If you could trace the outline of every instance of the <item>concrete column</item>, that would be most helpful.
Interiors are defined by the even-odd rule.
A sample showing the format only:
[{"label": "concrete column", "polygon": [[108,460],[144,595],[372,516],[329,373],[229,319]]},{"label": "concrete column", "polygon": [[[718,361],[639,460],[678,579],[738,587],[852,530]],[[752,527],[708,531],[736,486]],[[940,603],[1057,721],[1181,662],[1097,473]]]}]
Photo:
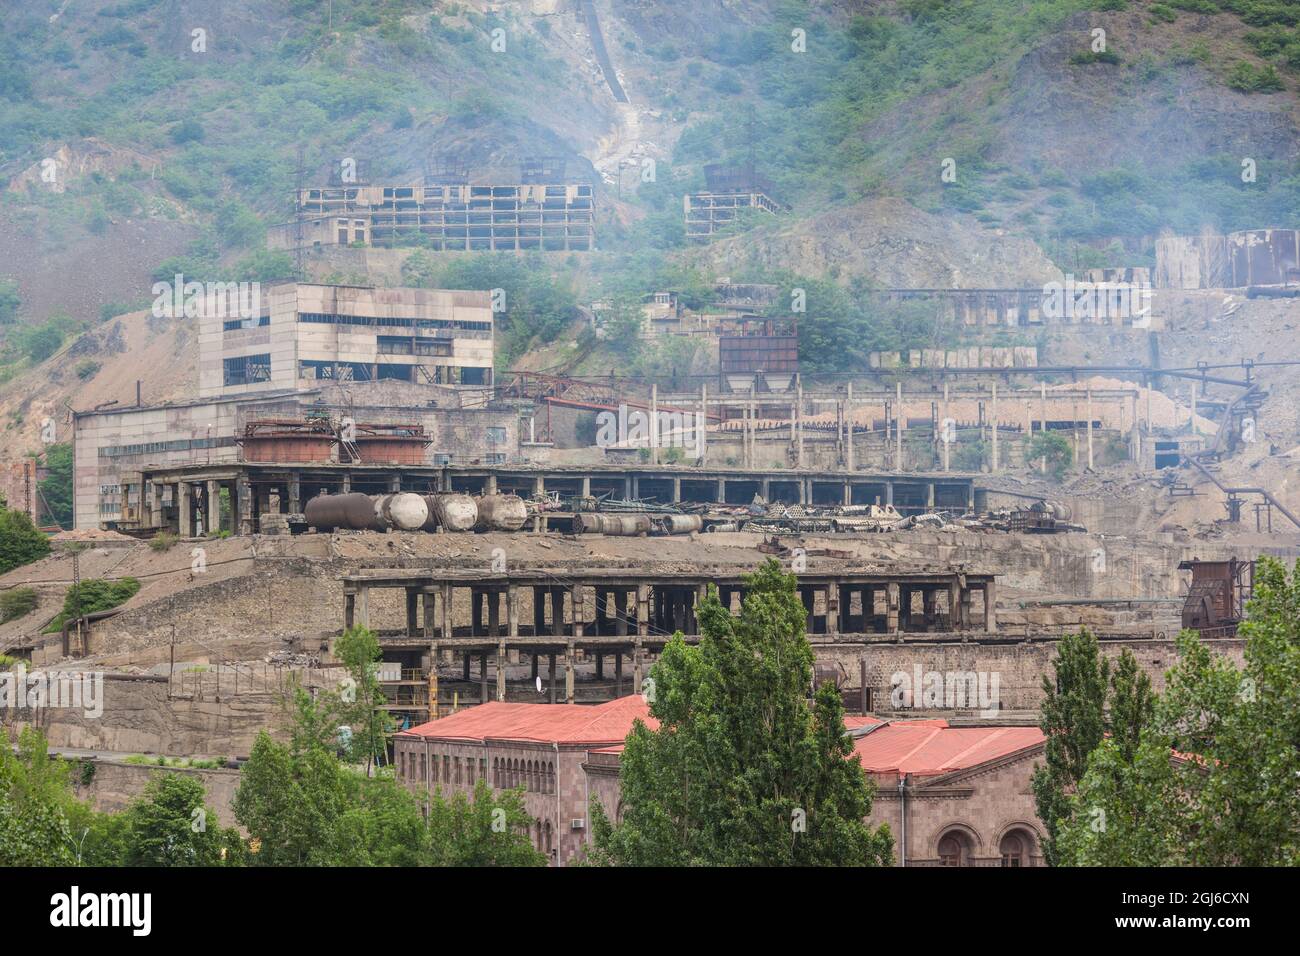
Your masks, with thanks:
[{"label": "concrete column", "polygon": [[546,588],[534,586],[532,590],[533,594],[533,636],[541,636],[546,632],[545,623],[545,604],[547,592]]},{"label": "concrete column", "polygon": [[570,704],[575,703],[575,642],[571,639],[567,644],[565,659],[565,690],[566,702]]},{"label": "concrete column", "polygon": [[633,488],[633,478],[629,475],[624,477],[624,496],[625,500],[629,500],[634,497]]},{"label": "concrete column", "polygon": [[[179,482],[177,486],[178,502],[179,536],[183,538],[191,537],[193,533],[192,510],[191,502],[192,488],[188,482]],[[246,533],[251,533],[251,528]]]},{"label": "concrete column", "polygon": [[894,501],[894,484],[891,480],[885,483],[885,489],[886,493],[885,500],[885,505],[893,505]]},{"label": "concrete column", "polygon": [[905,416],[903,410],[903,398],[901,379],[896,385],[895,428],[895,440],[896,444],[895,457],[895,470],[904,471],[903,450],[903,433],[905,426]]},{"label": "concrete column", "polygon": [[442,585],[442,632],[441,637],[443,641],[450,640],[454,637],[454,621],[453,606],[454,592],[453,587],[450,583]]},{"label": "concrete column", "polygon": [[344,471],[341,482],[341,492],[346,494],[351,492],[351,476],[350,472]]},{"label": "concrete column", "polygon": [[345,603],[344,618],[344,626],[345,630],[349,630],[355,625],[356,595],[355,591],[345,591],[344,596]]},{"label": "concrete column", "polygon": [[718,503],[726,503],[726,479],[720,477],[717,482],[717,493]]},{"label": "concrete column", "polygon": [[507,625],[507,632],[512,641],[519,637],[519,611],[518,588],[514,585],[508,585],[506,593]]},{"label": "concrete column", "polygon": [[700,453],[699,464],[702,468],[706,462],[707,428],[708,423],[707,408],[707,384],[701,384],[701,391],[699,415],[696,425],[696,442]]},{"label": "concrete column", "polygon": [[[950,469],[950,464],[951,448],[952,442],[945,440],[943,443],[943,471],[947,473]],[[949,383],[945,382],[944,386],[943,409],[943,417],[946,421],[950,416],[949,387]],[[953,436],[954,440],[956,433],[954,424]],[[947,438],[946,431],[945,438]]]},{"label": "concrete column", "polygon": [[845,415],[847,432],[846,437],[846,466],[848,471],[853,472],[855,468],[854,433],[854,420],[853,409],[854,405],[853,394],[853,385],[851,381],[847,383],[847,396],[845,408]]},{"label": "concrete column", "polygon": [[936,493],[936,487],[934,482],[927,482],[926,486],[927,496],[927,508],[931,510],[935,509]]},{"label": "concrete column", "polygon": [[253,508],[253,495],[251,483],[246,476],[236,479],[235,492],[236,501],[235,506],[238,513],[238,526],[240,535],[247,535],[252,533]]},{"label": "concrete column", "polygon": [[804,442],[804,432],[802,419],[803,411],[803,394],[801,381],[796,373],[797,412],[796,416],[797,428],[797,467],[801,469],[805,467]]},{"label": "concrete column", "polygon": [[840,617],[840,590],[838,582],[829,582],[826,587],[826,608],[827,634],[835,635],[839,633]]},{"label": "concrete column", "polygon": [[900,597],[900,585],[896,582],[889,582],[887,586],[887,633],[895,634],[899,633],[900,611],[901,604]]},{"label": "concrete column", "polygon": [[656,466],[659,462],[659,455],[658,451],[660,442],[659,429],[657,383],[653,383],[651,388],[650,409],[650,433],[649,437],[650,451],[650,463]]},{"label": "concrete column", "polygon": [[996,580],[989,580],[984,589],[984,631],[995,634],[997,630],[996,607]]},{"label": "concrete column", "polygon": [[206,484],[205,531],[210,536],[220,532],[220,483],[214,480],[209,480]]},{"label": "concrete column", "polygon": [[591,481],[589,476],[584,476],[581,481],[580,493],[582,497],[591,497]]},{"label": "concrete column", "polygon": [[850,482],[846,480],[843,482],[842,497],[842,503],[846,506],[852,505],[852,491]]},{"label": "concrete column", "polygon": [[497,476],[494,474],[489,474],[485,480],[484,493],[490,495],[494,495],[498,493],[498,485]]},{"label": "concrete column", "polygon": [[997,473],[999,469],[998,398],[996,380],[992,385],[991,415],[992,421],[991,448],[991,473]]},{"label": "concrete column", "polygon": [[480,703],[487,703],[489,698],[487,679],[487,652],[480,652],[479,658]]},{"label": "concrete column", "polygon": [[642,687],[642,643],[649,633],[649,612],[650,590],[649,585],[638,585],[636,594],[637,600],[637,631],[633,655],[633,672],[634,692],[639,693]]},{"label": "concrete column", "polygon": [[1089,471],[1094,468],[1093,416],[1092,392],[1091,388],[1088,388],[1086,394],[1086,434],[1088,465]]},{"label": "concrete column", "polygon": [[534,476],[533,485],[533,490],[535,495],[542,495],[545,491],[545,486],[544,477],[539,474]]},{"label": "concrete column", "polygon": [[291,473],[288,483],[288,492],[289,500],[288,505],[290,513],[299,514],[303,511],[303,504],[301,500],[301,483],[299,475],[296,471]]},{"label": "concrete column", "polygon": [[499,590],[486,591],[485,597],[488,605],[488,635],[498,637],[501,633],[500,610],[502,594]]},{"label": "concrete column", "polygon": [[437,593],[433,588],[426,587],[422,589],[423,611],[423,637],[431,642],[435,640],[437,621]]},{"label": "concrete column", "polygon": [[681,478],[676,476],[672,478],[672,501],[679,504],[682,500],[681,495]]},{"label": "concrete column", "polygon": [[356,625],[362,627],[369,628],[368,599],[368,586],[364,585],[359,585],[357,590],[356,611]]},{"label": "concrete column", "polygon": [[162,513],[163,507],[162,502],[163,492],[162,485],[156,482],[151,482],[150,487],[150,525],[154,528],[162,528]]},{"label": "concrete column", "polygon": [[414,638],[418,635],[419,625],[419,602],[420,590],[415,587],[407,587],[404,589],[405,595],[405,610],[406,614],[405,629],[406,638]]},{"label": "concrete column", "polygon": [[553,704],[556,703],[556,655],[553,651],[549,653],[548,675],[549,685],[549,703]]},{"label": "concrete column", "polygon": [[552,615],[552,634],[556,636],[562,636],[565,631],[564,598],[564,591],[560,588],[551,588],[550,596]]},{"label": "concrete column", "polygon": [[506,701],[506,642],[505,638],[500,638],[497,645],[496,662],[496,700],[501,701]]}]

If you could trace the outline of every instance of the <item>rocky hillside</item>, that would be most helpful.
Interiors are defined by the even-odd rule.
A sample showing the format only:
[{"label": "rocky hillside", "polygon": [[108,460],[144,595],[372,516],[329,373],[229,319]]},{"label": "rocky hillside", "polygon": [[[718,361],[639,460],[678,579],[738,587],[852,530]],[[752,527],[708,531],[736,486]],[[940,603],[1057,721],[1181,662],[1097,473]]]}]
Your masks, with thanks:
[{"label": "rocky hillside", "polygon": [[[133,382],[134,353],[93,353],[102,321],[147,304],[153,275],[270,280],[293,272],[291,257],[264,249],[265,227],[285,219],[294,183],[319,184],[347,157],[374,181],[413,181],[434,169],[465,168],[476,180],[514,170],[524,156],[557,156],[598,184],[600,252],[536,257],[527,267],[575,305],[664,283],[703,287],[717,274],[776,282],[791,274],[843,286],[1030,284],[1093,265],[1149,263],[1160,232],[1293,224],[1300,215],[1300,141],[1295,94],[1300,81],[1300,0],[718,0],[461,0],[432,4],[416,0],[31,0],[0,11],[0,323],[0,377],[19,401],[3,410],[14,427],[38,396],[85,403],[89,378],[59,381],[40,365],[84,329],[93,333],[81,356],[118,384]],[[686,244],[681,221],[681,194],[702,184],[704,164],[753,161],[791,208],[704,247]],[[412,282],[401,266],[411,251],[337,249],[307,262],[310,275],[343,281]],[[856,361],[833,335],[812,336],[810,369]],[[491,269],[449,270],[447,255],[421,282],[477,281]],[[153,397],[166,398],[170,379],[152,365]],[[550,337],[569,334],[567,322],[547,322]],[[1257,174],[1243,182],[1244,160]]]}]

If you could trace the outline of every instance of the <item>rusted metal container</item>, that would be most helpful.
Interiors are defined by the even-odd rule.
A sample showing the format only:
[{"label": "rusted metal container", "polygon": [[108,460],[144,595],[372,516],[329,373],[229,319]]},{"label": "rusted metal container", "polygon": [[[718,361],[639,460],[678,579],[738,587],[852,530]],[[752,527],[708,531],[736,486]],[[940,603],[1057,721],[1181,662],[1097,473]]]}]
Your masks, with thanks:
[{"label": "rusted metal container", "polygon": [[423,426],[418,424],[399,424],[357,423],[351,443],[361,463],[370,464],[405,465],[425,465],[425,449],[431,440],[425,433]]},{"label": "rusted metal container", "polygon": [[477,499],[477,518],[475,529],[481,531],[499,531],[512,532],[520,530],[526,522],[528,517],[527,507],[522,498],[515,495],[498,495],[485,495]]},{"label": "rusted metal container", "polygon": [[376,515],[374,502],[369,496],[359,492],[339,495],[320,495],[308,501],[304,510],[305,521],[310,526],[322,531],[329,531],[340,528],[351,530],[384,530],[385,526]]},{"label": "rusted metal container", "polygon": [[310,421],[297,419],[261,419],[248,422],[239,443],[242,449],[242,460],[250,462],[329,462],[335,438],[327,422]]}]

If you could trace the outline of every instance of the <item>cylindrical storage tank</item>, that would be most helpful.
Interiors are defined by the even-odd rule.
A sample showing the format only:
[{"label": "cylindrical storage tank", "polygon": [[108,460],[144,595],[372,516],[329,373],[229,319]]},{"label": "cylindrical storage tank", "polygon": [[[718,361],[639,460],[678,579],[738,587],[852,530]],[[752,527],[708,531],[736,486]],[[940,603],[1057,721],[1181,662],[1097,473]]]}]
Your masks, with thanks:
[{"label": "cylindrical storage tank", "polygon": [[384,530],[384,525],[377,521],[373,502],[369,496],[361,493],[350,493],[339,495],[320,495],[308,501],[303,514],[307,524],[320,530],[331,530],[338,528],[353,530]]},{"label": "cylindrical storage tank", "polygon": [[438,522],[447,532],[464,532],[472,530],[477,522],[478,508],[473,498],[463,494],[448,493],[435,496],[435,506]]},{"label": "cylindrical storage tank", "polygon": [[509,494],[503,495],[483,495],[477,499],[478,514],[476,524],[476,530],[485,531],[501,531],[512,532],[520,530],[524,526],[528,516],[527,507],[522,498],[516,495]]},{"label": "cylindrical storage tank", "polygon": [[410,531],[420,530],[428,519],[428,511],[426,503],[420,495],[411,493],[394,493],[378,496],[374,500],[374,509],[376,517],[386,526],[397,530]]},{"label": "cylindrical storage tank", "polygon": [[665,534],[687,534],[701,530],[703,526],[703,518],[699,515],[668,515],[663,517],[662,524]]}]

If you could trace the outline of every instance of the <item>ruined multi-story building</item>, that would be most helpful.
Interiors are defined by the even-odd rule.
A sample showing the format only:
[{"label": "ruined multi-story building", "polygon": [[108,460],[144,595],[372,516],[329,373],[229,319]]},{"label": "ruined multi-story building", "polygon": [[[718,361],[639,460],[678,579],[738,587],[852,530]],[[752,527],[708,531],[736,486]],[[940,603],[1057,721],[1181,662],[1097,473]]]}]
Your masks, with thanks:
[{"label": "ruined multi-story building", "polygon": [[[276,493],[280,508],[295,512],[318,489],[349,490],[355,473],[357,490],[391,491],[389,476],[368,473],[381,463],[330,443],[283,442],[267,457],[265,422],[278,423],[277,436],[293,430],[287,423],[317,423],[336,431],[344,420],[381,429],[399,425],[420,437],[410,464],[504,464],[519,452],[519,412],[493,399],[493,324],[488,292],[377,288],[287,283],[242,300],[240,308],[198,308],[198,395],[192,399],[151,406],[107,407],[73,414],[75,527],[110,526],[125,529],[172,528],[182,534],[198,533],[197,513],[207,516],[205,531],[215,531],[220,494],[229,493],[231,530],[251,530]],[[309,467],[308,491],[300,491],[303,471],[284,472],[290,464]],[[257,432],[256,454],[245,444]]]},{"label": "ruined multi-story building", "polygon": [[686,238],[698,241],[706,241],[720,230],[734,223],[744,215],[745,210],[758,210],[775,215],[791,208],[777,197],[775,188],[771,181],[756,173],[752,163],[736,166],[712,164],[705,167],[706,189],[701,192],[687,194],[683,200]]},{"label": "ruined multi-story building", "polygon": [[422,183],[382,185],[347,183],[300,189],[295,196],[295,219],[270,228],[267,242],[272,248],[291,249],[330,245],[388,246],[417,244],[436,251],[589,251],[595,248],[595,194],[591,181],[570,181],[561,162],[524,162],[514,180],[440,182],[429,176]]},{"label": "ruined multi-story building", "polygon": [[310,387],[321,381],[355,382],[397,380],[420,384],[490,386],[493,379],[493,315],[489,292],[286,283],[270,288],[263,296],[256,316],[239,317],[212,310],[199,317],[199,393],[201,397],[231,396]]}]

